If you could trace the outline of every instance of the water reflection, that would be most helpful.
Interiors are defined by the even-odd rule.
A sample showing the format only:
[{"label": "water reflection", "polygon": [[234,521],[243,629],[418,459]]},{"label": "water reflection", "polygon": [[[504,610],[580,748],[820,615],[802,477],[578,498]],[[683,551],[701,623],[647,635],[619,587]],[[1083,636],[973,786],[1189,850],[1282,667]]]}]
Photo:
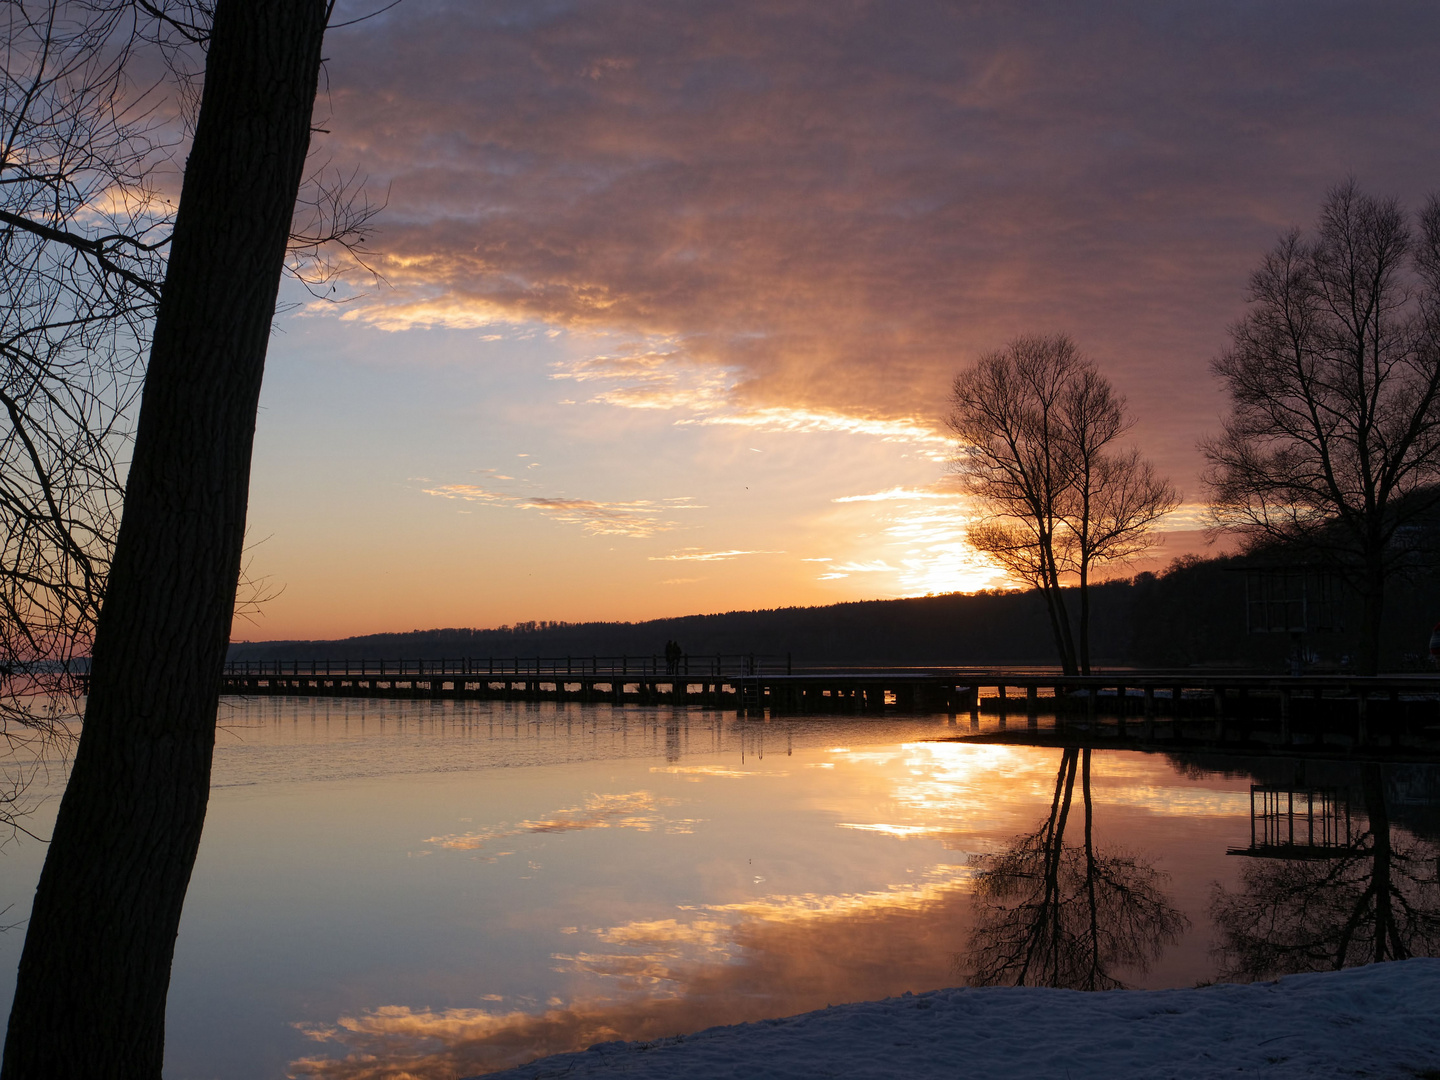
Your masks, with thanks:
[{"label": "water reflection", "polygon": [[393,1005],[342,1018],[333,1026],[309,1028],[306,1034],[342,1052],[344,1057],[313,1056],[292,1063],[291,1074],[332,1080],[390,1080],[404,1076],[428,1080],[478,1074],[613,1039],[652,1039],[713,1026],[790,1015],[840,1002],[886,997],[911,989],[944,986],[951,981],[950,957],[964,936],[969,914],[968,871],[961,865],[936,868],[933,880],[911,889],[845,896],[800,895],[729,905],[707,905],[677,912],[678,918],[633,922],[601,930],[596,936],[602,948],[554,956],[562,969],[597,976],[609,984],[613,993],[535,1012],[473,1009],[423,1010]]},{"label": "water reflection", "polygon": [[[1290,973],[1334,969],[1366,963],[1440,955],[1440,845],[1394,829],[1385,775],[1377,763],[1358,768],[1360,824],[1343,804],[1323,800],[1319,833],[1313,825],[1313,789],[1305,787],[1304,843],[1295,842],[1293,825],[1279,844],[1261,828],[1259,843],[1251,842],[1257,860],[1241,869],[1238,887],[1215,885],[1210,913],[1217,934],[1218,978],[1235,982],[1267,979]],[[1326,820],[1333,806],[1336,820]]]},{"label": "water reflection", "polygon": [[[668,795],[634,788],[491,829],[431,837],[438,851],[479,851],[532,834],[669,834],[686,810],[681,795],[696,784],[713,793],[738,792],[743,778],[802,779],[807,807],[823,811],[832,834],[864,834],[896,848],[952,853],[901,885],[856,892],[762,893],[749,900],[664,905],[609,923],[564,927],[574,946],[549,952],[558,993],[530,1004],[489,994],[470,997],[481,1009],[390,1005],[349,1012],[330,1024],[305,1026],[317,1050],[290,1065],[292,1075],[353,1080],[479,1074],[612,1039],[652,1039],[716,1025],[788,1015],[832,1004],[954,984],[957,974],[973,985],[1021,985],[1100,990],[1132,985],[1185,985],[1217,974],[1204,960],[1205,938],[1220,936],[1221,978],[1251,978],[1433,952],[1440,945],[1436,845],[1413,836],[1434,804],[1430,769],[1395,823],[1380,766],[1310,788],[1345,792],[1280,838],[1277,822],[1245,817],[1250,781],[1280,792],[1274,764],[1229,760],[1221,764],[1070,749],[1025,751],[918,742],[890,746],[801,748],[780,768],[757,772],[733,760],[668,762],[645,766],[649,777],[674,781]],[[1156,861],[1133,845],[1153,838],[1167,857],[1176,857],[1189,891],[1180,897]],[[1181,822],[1205,843],[1188,851],[1147,822]],[[1203,960],[1173,965],[1166,954],[1186,939],[1193,920],[1203,925],[1189,951]],[[1190,861],[1228,871],[1209,894]],[[1244,861],[1223,854],[1247,830],[1253,839]],[[1042,815],[1033,828],[1008,841],[1000,839],[1032,813]],[[1164,957],[1170,970],[1148,977]],[[815,852],[817,868],[836,857]]]},{"label": "water reflection", "polygon": [[[587,796],[582,806],[559,809],[540,819],[529,819],[484,829],[429,837],[424,843],[448,850],[477,851],[525,834],[560,833],[593,829],[624,828],[649,831],[659,823],[659,807],[673,805],[674,800],[659,798],[648,790]],[[494,858],[514,852],[498,852],[488,857]]]},{"label": "water reflection", "polygon": [[[1091,749],[1067,749],[1062,752],[1048,817],[1033,831],[1019,837],[1005,849],[974,858],[977,871],[974,889],[975,921],[961,965],[971,985],[1041,986],[1085,990],[1113,989],[1127,985],[1115,974],[1126,969],[1141,974],[1185,931],[1190,921],[1172,902],[1164,887],[1167,876],[1139,855],[1116,848],[1101,849],[1095,842]],[[1067,841],[1077,769],[1081,780],[1083,815],[1079,841]]]},{"label": "water reflection", "polygon": [[[228,705],[207,828],[179,939],[167,1032],[167,1077],[237,1080],[258,1076],[453,1078],[615,1038],[644,1039],[969,981],[1082,986],[1185,986],[1217,975],[1212,881],[1243,916],[1221,966],[1234,977],[1291,970],[1263,956],[1261,926],[1293,924],[1285,949],[1323,913],[1336,928],[1305,965],[1329,966],[1355,906],[1383,932],[1385,956],[1430,950],[1434,939],[1433,845],[1440,832],[1440,769],[1384,766],[1384,805],[1369,810],[1358,766],[1292,762],[933,741],[955,731],[945,717],[747,721],[713,711],[490,703],[265,699]],[[1228,857],[1251,837],[1250,792],[1253,784],[1330,790],[1351,819],[1323,860]],[[23,837],[3,850],[0,922],[23,918],[44,850]],[[1264,870],[1330,886],[1330,901],[1262,887]],[[1368,922],[1351,929],[1343,964],[1376,955]],[[0,960],[13,972],[20,936],[0,933]],[[1323,825],[1304,839],[1324,848]]]}]

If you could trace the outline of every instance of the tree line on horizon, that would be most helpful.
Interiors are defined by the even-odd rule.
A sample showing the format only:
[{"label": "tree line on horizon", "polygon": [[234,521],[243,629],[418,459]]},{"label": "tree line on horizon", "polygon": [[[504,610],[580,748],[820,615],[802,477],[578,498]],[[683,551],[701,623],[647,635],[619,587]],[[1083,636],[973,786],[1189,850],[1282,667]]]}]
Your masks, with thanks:
[{"label": "tree line on horizon", "polygon": [[[797,665],[1048,666],[1055,663],[1045,604],[1038,591],[996,591],[694,615],[633,622],[524,622],[496,628],[440,628],[329,639],[231,643],[230,661],[397,660],[536,657],[659,656],[666,641],[677,640],[689,656],[750,654],[791,657]],[[1246,570],[1251,561],[1242,556],[1187,557],[1175,560],[1166,570],[1091,585],[1092,637],[1096,665],[1171,668],[1212,665],[1276,672],[1287,670],[1293,647],[1289,634],[1251,634],[1246,620]],[[1392,601],[1392,618],[1383,630],[1381,656],[1389,669],[1416,669],[1423,661],[1431,626],[1440,616],[1440,576],[1425,572]],[[1351,597],[1341,605],[1338,631],[1308,634],[1303,643],[1315,670],[1353,670],[1358,647],[1359,598]]]}]

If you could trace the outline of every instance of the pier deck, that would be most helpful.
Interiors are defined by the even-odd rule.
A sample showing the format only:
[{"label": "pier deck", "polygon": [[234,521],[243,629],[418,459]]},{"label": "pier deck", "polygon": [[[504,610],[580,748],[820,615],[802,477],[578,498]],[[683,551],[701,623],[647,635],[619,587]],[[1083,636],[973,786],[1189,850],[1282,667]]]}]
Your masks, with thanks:
[{"label": "pier deck", "polygon": [[[1066,676],[1057,672],[954,668],[796,669],[788,658],[746,656],[685,657],[673,672],[657,657],[522,658],[352,663],[345,661],[238,663],[227,665],[221,691],[244,695],[341,696],[690,705],[726,708],[748,716],[840,713],[931,712],[1025,718],[1053,717],[1054,726],[1111,724],[1120,735],[1155,733],[1157,725],[1204,718],[1221,742],[1267,730],[1285,744],[1318,732],[1341,730],[1363,743],[1377,733],[1430,732],[1440,739],[1440,675],[1416,674],[1372,676],[1313,675],[1293,676],[1116,670],[1087,676]],[[1128,731],[1131,717],[1139,719],[1136,732]]]}]

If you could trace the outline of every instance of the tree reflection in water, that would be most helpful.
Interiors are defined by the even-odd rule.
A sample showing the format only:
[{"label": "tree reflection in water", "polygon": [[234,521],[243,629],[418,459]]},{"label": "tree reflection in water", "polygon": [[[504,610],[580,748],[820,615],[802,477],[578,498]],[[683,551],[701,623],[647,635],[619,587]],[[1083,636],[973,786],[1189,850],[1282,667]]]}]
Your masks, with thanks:
[{"label": "tree reflection in water", "polygon": [[1348,837],[1325,857],[1258,859],[1240,872],[1240,888],[1232,891],[1217,883],[1213,889],[1210,913],[1216,929],[1221,979],[1236,981],[1260,980],[1298,972],[1338,969],[1346,966],[1440,954],[1440,850],[1435,843],[1393,836],[1380,765],[1361,766],[1361,787],[1366,821],[1365,830]]},{"label": "tree reflection in water", "polygon": [[[1091,786],[1091,749],[1066,749],[1061,757],[1049,816],[1035,832],[1021,836],[1006,850],[974,858],[976,922],[961,962],[970,985],[1042,986],[1090,991],[1125,987],[1115,972],[1129,970],[1142,975],[1167,946],[1176,943],[1190,923],[1163,888],[1168,876],[1129,851],[1097,849],[1094,840],[1094,813]],[[1084,821],[1081,843],[1066,843],[1077,771],[1081,778]]]}]

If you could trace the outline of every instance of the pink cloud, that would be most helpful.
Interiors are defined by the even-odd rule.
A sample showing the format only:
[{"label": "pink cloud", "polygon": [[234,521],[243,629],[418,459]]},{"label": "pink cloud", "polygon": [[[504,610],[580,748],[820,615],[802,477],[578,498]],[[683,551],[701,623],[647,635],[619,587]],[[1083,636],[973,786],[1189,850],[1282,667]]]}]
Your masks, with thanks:
[{"label": "pink cloud", "polygon": [[1069,331],[1096,356],[1135,405],[1145,447],[1188,487],[1196,437],[1213,425],[1220,403],[1206,368],[1241,309],[1245,277],[1281,227],[1310,220],[1326,187],[1358,167],[1361,183],[1414,200],[1440,171],[1432,135],[1440,108],[1435,9],[1411,3],[1369,12],[1358,7],[1158,6],[1112,3],[1027,11],[975,4],[839,5],[818,0],[662,4],[625,0],[607,5],[437,4],[401,9],[335,42],[331,84],[338,151],[392,186],[381,239],[383,271],[396,287],[355,312],[385,325],[437,322],[466,326],[528,320],[635,336],[634,353],[572,368],[569,378],[627,375],[607,391],[611,404],[656,406],[674,387],[753,410],[778,409],[908,422],[937,431],[950,375],[973,355],[1021,332]]}]

